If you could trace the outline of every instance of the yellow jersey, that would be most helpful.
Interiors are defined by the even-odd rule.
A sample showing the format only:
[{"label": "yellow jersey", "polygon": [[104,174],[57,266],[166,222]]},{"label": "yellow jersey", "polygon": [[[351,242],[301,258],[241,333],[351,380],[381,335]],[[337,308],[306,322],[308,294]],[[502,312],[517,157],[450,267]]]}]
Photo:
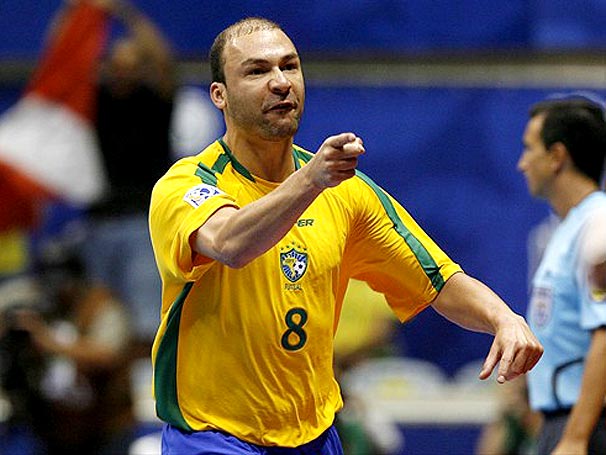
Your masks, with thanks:
[{"label": "yellow jersey", "polygon": [[[324,192],[307,208],[282,241],[241,269],[234,269],[194,253],[189,238],[218,208],[228,205],[242,207],[268,194],[279,185],[251,175],[235,158],[225,143],[219,140],[197,155],[179,160],[154,186],[150,210],[150,232],[156,260],[163,284],[161,321],[152,349],[154,395],[159,418],[186,431],[218,429],[250,443],[267,446],[295,447],[315,439],[330,426],[342,404],[340,390],[333,374],[333,340],[349,278],[364,280],[384,295],[398,318],[404,322],[428,306],[450,276],[460,270],[394,199],[362,173]],[[292,155],[298,170],[314,155],[294,145]]]}]

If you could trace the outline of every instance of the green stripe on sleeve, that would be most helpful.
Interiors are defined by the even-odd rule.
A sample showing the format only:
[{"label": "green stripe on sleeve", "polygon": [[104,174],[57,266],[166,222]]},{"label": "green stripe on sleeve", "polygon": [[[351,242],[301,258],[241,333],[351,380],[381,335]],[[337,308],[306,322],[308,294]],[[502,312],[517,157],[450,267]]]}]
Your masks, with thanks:
[{"label": "green stripe on sleeve", "polygon": [[156,399],[156,411],[159,418],[164,421],[181,429],[188,431],[192,430],[185,420],[179,407],[177,389],[177,359],[179,328],[183,304],[194,283],[189,281],[185,286],[171,308],[169,313],[167,326],[158,349],[154,367],[154,387]]},{"label": "green stripe on sleeve", "polygon": [[440,291],[444,284],[444,280],[436,263],[433,258],[422,243],[410,232],[398,215],[391,201],[385,192],[373,181],[367,176],[356,169],[356,175],[369,185],[378,197],[386,212],[389,218],[394,224],[394,228],[398,234],[402,237],[418,260],[425,273],[436,290]]},{"label": "green stripe on sleeve", "polygon": [[212,170],[217,172],[221,175],[224,171],[226,166],[230,161],[229,156],[224,153],[221,153],[212,167]]},{"label": "green stripe on sleeve", "polygon": [[213,170],[208,167],[203,163],[199,162],[196,170],[195,175],[201,179],[203,183],[214,186],[216,187],[217,183],[217,179]]}]

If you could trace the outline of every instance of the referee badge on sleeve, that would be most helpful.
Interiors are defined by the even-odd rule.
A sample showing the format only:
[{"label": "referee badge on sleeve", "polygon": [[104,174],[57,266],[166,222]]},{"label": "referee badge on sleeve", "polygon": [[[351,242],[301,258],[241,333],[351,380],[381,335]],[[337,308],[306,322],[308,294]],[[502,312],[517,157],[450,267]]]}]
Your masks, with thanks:
[{"label": "referee badge on sleeve", "polygon": [[606,289],[602,289],[593,287],[590,291],[590,294],[591,298],[594,303],[606,303]]},{"label": "referee badge on sleeve", "polygon": [[202,183],[192,188],[184,195],[183,200],[193,207],[196,208],[203,204],[207,200],[212,197],[223,193],[214,186]]},{"label": "referee badge on sleeve", "polygon": [[531,318],[537,328],[543,328],[548,324],[551,319],[553,302],[551,289],[547,288],[537,287],[533,291],[530,303],[530,312]]}]

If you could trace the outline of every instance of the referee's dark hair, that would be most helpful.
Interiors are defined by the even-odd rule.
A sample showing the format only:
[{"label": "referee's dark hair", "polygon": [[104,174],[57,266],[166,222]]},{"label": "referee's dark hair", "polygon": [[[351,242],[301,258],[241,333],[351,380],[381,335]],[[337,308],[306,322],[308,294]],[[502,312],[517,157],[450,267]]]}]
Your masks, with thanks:
[{"label": "referee's dark hair", "polygon": [[565,98],[544,100],[531,106],[529,114],[531,118],[544,114],[544,119],[541,136],[544,146],[548,149],[555,143],[560,142],[566,147],[574,165],[578,170],[593,180],[599,185],[602,180],[606,156],[606,123],[603,106],[598,102],[583,96],[572,96]]}]

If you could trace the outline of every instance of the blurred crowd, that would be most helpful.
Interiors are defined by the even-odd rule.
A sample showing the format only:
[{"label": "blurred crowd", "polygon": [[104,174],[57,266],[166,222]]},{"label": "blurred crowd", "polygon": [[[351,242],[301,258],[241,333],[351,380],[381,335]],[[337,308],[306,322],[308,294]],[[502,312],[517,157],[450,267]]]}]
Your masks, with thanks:
[{"label": "blurred crowd", "polygon": [[8,410],[1,440],[6,453],[46,453],[51,454],[84,453],[122,453],[134,437],[135,424],[132,403],[130,365],[132,358],[132,326],[125,305],[106,287],[88,280],[78,253],[66,245],[49,244],[37,260],[35,274],[6,282],[2,287],[0,302],[0,383]]},{"label": "blurred crowd", "polygon": [[[133,362],[147,361],[159,318],[161,284],[157,273],[147,227],[148,202],[153,184],[180,155],[194,153],[219,135],[218,124],[201,88],[177,80],[171,44],[147,15],[130,2],[120,0],[66,0],[50,21],[38,67],[16,105],[0,117],[0,196],[3,205],[0,220],[0,454],[27,453],[72,454],[125,454],[137,435],[133,385]],[[79,204],[28,172],[25,163],[11,160],[11,138],[32,135],[30,150],[17,149],[20,155],[31,155],[33,163],[48,160],[47,168],[65,169],[80,159],[69,154],[73,147],[64,141],[58,154],[66,163],[54,163],[50,150],[62,125],[52,123],[46,115],[31,116],[31,107],[49,107],[55,112],[65,107],[69,119],[76,118],[81,130],[91,126],[93,158],[99,165],[95,170],[102,190]],[[75,188],[80,184],[76,175],[71,183]],[[55,131],[45,132],[49,122]],[[85,153],[82,147],[74,153]]]}]

